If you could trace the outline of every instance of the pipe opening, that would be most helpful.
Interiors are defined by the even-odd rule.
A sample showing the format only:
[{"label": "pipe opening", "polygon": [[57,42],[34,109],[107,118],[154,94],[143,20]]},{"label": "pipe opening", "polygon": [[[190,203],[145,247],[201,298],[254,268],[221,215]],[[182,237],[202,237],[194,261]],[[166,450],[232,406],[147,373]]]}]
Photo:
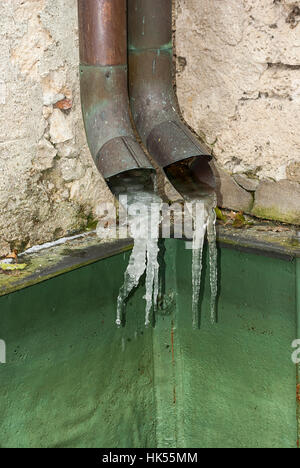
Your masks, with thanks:
[{"label": "pipe opening", "polygon": [[201,157],[197,156],[188,159],[182,160],[165,167],[164,171],[169,180],[178,192],[190,198],[203,198],[214,193],[216,188],[216,184],[213,172],[210,165],[210,159],[207,157]]},{"label": "pipe opening", "polygon": [[158,166],[164,170],[170,181],[181,195],[186,196],[193,192],[199,197],[204,193],[211,192],[216,186],[213,173],[209,163],[211,157],[209,149],[195,137],[193,133],[183,121],[180,111],[173,81],[172,15],[172,0],[128,0],[129,92],[130,102],[133,118],[138,132],[149,153]]},{"label": "pipe opening", "polygon": [[105,180],[106,181],[110,189],[115,196],[118,196],[123,194],[138,193],[154,193],[156,184],[155,180],[156,176],[155,170],[142,168],[140,169],[135,169],[119,173]]}]

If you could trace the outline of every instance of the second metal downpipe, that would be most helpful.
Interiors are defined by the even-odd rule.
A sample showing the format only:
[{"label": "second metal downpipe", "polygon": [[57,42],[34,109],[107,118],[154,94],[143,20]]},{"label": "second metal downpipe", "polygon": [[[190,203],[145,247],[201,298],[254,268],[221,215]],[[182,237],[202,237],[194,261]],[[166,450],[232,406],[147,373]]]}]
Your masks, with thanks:
[{"label": "second metal downpipe", "polygon": [[215,186],[214,176],[209,164],[211,156],[207,148],[199,141],[182,121],[180,116],[178,103],[173,84],[173,55],[172,32],[172,0],[128,0],[128,21],[129,37],[128,41],[129,57],[129,91],[131,108],[135,124],[143,142],[150,154],[156,162],[164,171],[177,190],[184,196],[200,196],[211,191]]},{"label": "second metal downpipe", "polygon": [[[214,188],[214,178],[209,163],[211,156],[204,146],[181,120],[176,96],[174,92],[172,74],[173,65],[172,30],[172,0],[78,0],[80,56],[80,75],[82,110],[89,147],[98,170],[102,173],[113,193],[120,193],[120,185],[129,187],[132,181],[139,179],[149,190],[154,190],[153,166],[137,141],[132,126],[129,109],[127,64],[129,63],[129,85],[130,101],[134,122],[142,141],[152,157],[163,170],[178,191],[187,198],[191,196],[200,197]],[[127,23],[126,8],[128,4],[128,47],[127,44]]]}]

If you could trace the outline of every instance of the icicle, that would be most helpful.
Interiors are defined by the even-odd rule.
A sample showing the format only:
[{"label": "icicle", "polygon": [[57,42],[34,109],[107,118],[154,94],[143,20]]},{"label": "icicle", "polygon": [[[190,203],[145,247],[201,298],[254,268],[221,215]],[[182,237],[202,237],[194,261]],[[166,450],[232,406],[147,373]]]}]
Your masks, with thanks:
[{"label": "icicle", "polygon": [[159,264],[158,260],[159,250],[159,228],[161,220],[161,213],[162,201],[157,197],[156,203],[151,205],[151,230],[150,239],[148,239],[147,254],[146,286],[146,306],[145,325],[147,328],[150,324],[150,317],[152,304],[155,312],[157,308],[159,289]]},{"label": "icicle", "polygon": [[[153,302],[154,312],[157,312],[158,308],[159,288],[160,290],[159,277],[159,272],[160,266],[158,261],[156,261],[154,272],[154,277],[153,296]],[[157,244],[157,259],[159,253],[158,242]]]},{"label": "icicle", "polygon": [[[157,311],[159,291],[159,264],[158,260],[159,248],[158,243],[161,214],[162,200],[155,194],[142,190],[141,186],[131,184],[130,192],[125,194],[128,198],[128,221],[131,234],[134,239],[134,246],[124,278],[124,283],[120,290],[118,299],[116,324],[121,327],[123,319],[123,313],[126,301],[130,294],[138,285],[142,277],[146,271],[146,293],[144,297],[146,301],[145,322],[146,327],[150,326],[152,306]],[[210,310],[212,323],[216,322],[216,303],[218,286],[217,281],[216,215],[215,213],[216,195],[205,196],[201,199],[197,199],[192,192],[186,199],[191,202],[189,210],[194,222],[193,240],[192,284],[193,288],[192,297],[192,307],[193,327],[198,328],[199,310],[199,300],[201,284],[204,240],[207,232],[209,250],[210,276],[211,295]],[[149,224],[150,208],[151,210],[151,223]],[[196,213],[192,213],[194,208],[196,207]]]},{"label": "icicle", "polygon": [[215,195],[211,195],[200,202],[200,200],[195,201],[197,213],[193,215],[194,225],[193,242],[192,246],[193,250],[192,271],[192,284],[193,288],[192,297],[192,306],[193,328],[198,328],[199,300],[201,284],[204,240],[207,231],[209,250],[210,276],[211,297],[210,304],[210,312],[212,324],[216,322],[216,302],[218,289],[217,270],[217,257],[216,234],[216,212],[215,214],[216,199]]},{"label": "icicle", "polygon": [[[201,283],[202,267],[203,245],[199,248],[195,248],[193,245],[192,265],[192,304],[193,324],[193,328],[197,330],[198,324],[198,319],[199,299]],[[194,236],[193,243],[194,245],[195,239],[197,236],[195,231]]]},{"label": "icicle", "polygon": [[152,305],[156,308],[158,297],[158,279],[159,265],[157,260],[159,251],[157,239],[148,241],[147,248],[147,259],[146,282],[146,293],[145,297],[146,303],[145,326],[149,328],[150,322],[150,317]]},{"label": "icicle", "polygon": [[210,209],[208,219],[207,233],[209,249],[210,276],[211,298],[210,309],[211,315],[211,319],[212,323],[216,323],[216,304],[218,289],[218,281],[217,258],[216,230],[216,213],[214,208]]},{"label": "icicle", "polygon": [[135,239],[134,246],[130,258],[128,266],[124,276],[124,283],[120,290],[117,302],[117,315],[116,324],[120,327],[122,323],[123,315],[123,311],[125,302],[131,292],[138,286],[140,279],[144,273],[146,266],[146,250],[147,246],[144,239]]},{"label": "icicle", "polygon": [[[138,285],[145,271],[146,271],[146,292],[145,299],[146,301],[145,324],[147,328],[150,324],[150,320],[152,305],[156,309],[158,298],[159,268],[158,258],[159,250],[158,244],[159,230],[159,225],[161,220],[160,211],[162,202],[158,196],[144,192],[130,198],[130,202],[131,208],[138,205],[143,207],[143,214],[129,216],[129,225],[131,233],[134,239],[134,246],[124,278],[124,283],[120,290],[117,305],[117,315],[116,324],[120,327],[122,323],[124,306],[125,302],[129,295]],[[150,207],[151,209],[151,227],[149,230],[149,223]]]},{"label": "icicle", "polygon": [[199,201],[196,204],[196,214],[194,218],[194,229],[192,249],[192,304],[193,326],[194,329],[197,329],[198,325],[199,298],[200,294],[201,283],[202,269],[202,263],[204,240],[206,230],[204,204]]}]

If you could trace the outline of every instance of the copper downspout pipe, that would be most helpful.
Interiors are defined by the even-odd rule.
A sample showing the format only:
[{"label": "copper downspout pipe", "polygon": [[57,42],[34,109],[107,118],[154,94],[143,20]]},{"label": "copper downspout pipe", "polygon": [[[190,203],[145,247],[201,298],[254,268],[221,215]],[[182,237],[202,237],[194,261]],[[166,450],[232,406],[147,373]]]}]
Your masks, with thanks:
[{"label": "copper downspout pipe", "polygon": [[124,176],[146,174],[151,178],[154,171],[153,167],[136,140],[131,124],[128,94],[127,53],[127,29],[126,0],[78,0],[80,59],[80,76],[82,111],[89,147],[97,168],[102,174],[113,191],[117,179]]},{"label": "copper downspout pipe", "polygon": [[215,186],[214,176],[209,164],[211,156],[207,148],[199,141],[182,121],[180,114],[177,98],[174,91],[173,80],[172,10],[172,0],[128,0],[128,28],[129,36],[128,40],[129,56],[129,90],[131,110],[137,130],[143,142],[150,154],[156,162],[164,171],[175,187],[183,195],[193,192],[198,196],[213,190]]}]

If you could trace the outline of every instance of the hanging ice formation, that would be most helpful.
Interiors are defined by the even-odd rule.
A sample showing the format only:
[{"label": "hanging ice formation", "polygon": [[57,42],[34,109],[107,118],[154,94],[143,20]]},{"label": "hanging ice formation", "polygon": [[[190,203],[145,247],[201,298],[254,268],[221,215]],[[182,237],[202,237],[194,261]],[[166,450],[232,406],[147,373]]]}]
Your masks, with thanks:
[{"label": "hanging ice formation", "polygon": [[130,294],[138,285],[142,276],[146,273],[146,293],[144,297],[146,301],[145,322],[147,328],[151,323],[151,315],[152,307],[156,307],[158,298],[159,270],[158,256],[159,252],[158,242],[159,234],[159,227],[161,219],[160,215],[162,202],[158,196],[148,192],[140,192],[131,197],[128,203],[128,221],[130,233],[134,240],[134,245],[124,277],[124,283],[120,290],[117,303],[117,317],[116,324],[120,327],[122,323],[124,309],[126,301]]},{"label": "hanging ice formation", "polygon": [[[151,323],[151,311],[157,307],[159,288],[159,266],[158,259],[159,249],[158,244],[161,215],[162,201],[158,195],[140,185],[134,185],[131,180],[130,190],[125,192],[121,188],[119,194],[126,195],[127,201],[128,217],[127,221],[130,235],[134,240],[134,245],[124,277],[124,283],[120,289],[117,304],[117,313],[116,324],[120,327],[123,321],[126,302],[131,292],[138,286],[142,276],[146,274],[146,293],[144,297],[146,301],[145,316],[145,326],[148,327]],[[192,307],[193,327],[198,328],[199,310],[199,299],[200,295],[204,240],[207,234],[209,253],[211,295],[210,312],[212,322],[216,322],[217,274],[216,219],[215,208],[217,199],[213,193],[200,199],[193,196],[187,198],[193,208],[193,213],[192,272]]]},{"label": "hanging ice formation", "polygon": [[216,219],[215,206],[216,204],[215,197],[212,196],[205,200],[196,202],[196,212],[193,217],[194,219],[194,228],[192,248],[192,303],[193,325],[194,329],[198,328],[199,308],[199,302],[201,283],[203,259],[203,251],[205,235],[207,234],[208,245],[209,249],[210,281],[211,295],[210,312],[212,324],[216,321],[216,303],[218,286],[217,281],[217,257],[216,234]]}]

